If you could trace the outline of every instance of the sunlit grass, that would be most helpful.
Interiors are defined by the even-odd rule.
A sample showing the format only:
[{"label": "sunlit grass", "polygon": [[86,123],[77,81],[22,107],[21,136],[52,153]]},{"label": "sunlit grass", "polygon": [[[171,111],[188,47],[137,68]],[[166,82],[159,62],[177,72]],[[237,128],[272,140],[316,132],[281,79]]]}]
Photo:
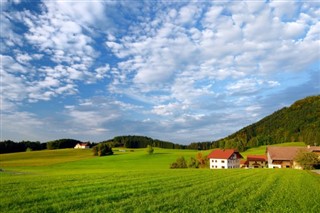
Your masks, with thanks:
[{"label": "sunlit grass", "polygon": [[[136,149],[124,152],[114,149],[115,155],[103,157],[93,157],[91,150],[75,150],[71,149],[25,153],[20,153],[1,155],[1,167],[6,172],[1,172],[0,212],[317,212],[320,208],[320,176],[306,171],[287,169],[254,169],[250,170],[240,169],[220,170],[198,169],[169,169],[170,164],[178,157],[183,156],[188,160],[199,152],[192,150],[173,150],[156,148],[154,155],[148,155],[145,149]],[[211,151],[206,151],[202,154],[207,154]]]}]

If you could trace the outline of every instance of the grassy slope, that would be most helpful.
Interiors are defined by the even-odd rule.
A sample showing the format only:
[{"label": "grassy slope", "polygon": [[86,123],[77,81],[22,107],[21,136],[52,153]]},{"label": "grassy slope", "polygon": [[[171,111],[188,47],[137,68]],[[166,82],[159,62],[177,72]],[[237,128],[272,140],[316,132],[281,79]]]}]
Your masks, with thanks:
[{"label": "grassy slope", "polygon": [[187,159],[195,155],[198,151],[186,150],[178,150],[156,149],[154,155],[147,155],[144,149],[137,149],[133,152],[115,152],[115,156],[99,157],[91,157],[91,150],[77,150],[67,149],[63,150],[37,152],[0,155],[0,167],[8,171],[0,173],[1,183],[0,202],[0,212],[138,212],[229,212],[233,211],[244,212],[256,212],[260,211],[273,212],[317,212],[320,208],[319,199],[320,176],[304,171],[287,169],[281,170],[262,169],[256,170],[243,170],[239,169],[229,170],[190,169],[180,170],[169,170],[169,166],[178,156],[183,156]]},{"label": "grassy slope", "polygon": [[24,152],[5,154],[0,154],[0,167],[9,167],[32,166],[46,166],[55,164],[59,163],[63,163],[72,161],[76,161],[84,159],[93,158],[91,150],[86,150],[66,149],[59,150],[48,150],[28,152]]},{"label": "grassy slope", "polygon": [[[245,151],[246,152],[241,152],[241,154],[245,159],[247,156],[248,155],[261,155],[265,154],[267,146],[265,146],[261,146],[259,147],[251,148]],[[286,143],[270,145],[267,145],[270,146],[276,146],[280,147],[293,146],[306,146],[304,142],[290,142]]]},{"label": "grassy slope", "polygon": [[[50,151],[44,151],[20,153],[4,154],[0,155],[0,168],[3,168],[7,170],[21,171],[25,171],[29,172],[36,171],[56,172],[58,170],[62,172],[74,172],[71,170],[83,170],[87,171],[88,169],[93,170],[113,170],[143,170],[164,169],[168,169],[170,164],[175,161],[178,157],[183,156],[188,160],[196,155],[198,151],[190,150],[176,150],[155,148],[155,153],[152,155],[148,155],[145,149],[130,149],[135,151],[133,152],[120,152],[116,149],[114,149],[114,156],[98,157],[94,157],[91,150],[82,150],[66,149]],[[208,154],[209,151],[204,151],[204,154]]]}]

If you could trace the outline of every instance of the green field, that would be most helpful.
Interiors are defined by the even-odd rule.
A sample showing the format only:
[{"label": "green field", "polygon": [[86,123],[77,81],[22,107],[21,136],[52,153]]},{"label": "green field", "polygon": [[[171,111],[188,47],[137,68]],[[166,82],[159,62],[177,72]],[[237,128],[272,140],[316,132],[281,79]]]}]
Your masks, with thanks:
[{"label": "green field", "polygon": [[[288,169],[243,169],[221,170],[197,169],[169,169],[169,165],[179,156],[184,156],[187,160],[192,156],[196,155],[197,151],[181,150],[155,149],[155,154],[147,155],[145,149],[137,149],[132,152],[120,152],[115,149],[115,155],[104,157],[93,157],[90,150],[82,150],[64,149],[66,150],[40,151],[0,155],[0,167],[5,171],[0,173],[1,182],[0,205],[0,212],[320,212],[320,176],[307,171]],[[248,154],[252,154],[252,150],[248,150]],[[208,154],[209,150],[203,153]]]}]

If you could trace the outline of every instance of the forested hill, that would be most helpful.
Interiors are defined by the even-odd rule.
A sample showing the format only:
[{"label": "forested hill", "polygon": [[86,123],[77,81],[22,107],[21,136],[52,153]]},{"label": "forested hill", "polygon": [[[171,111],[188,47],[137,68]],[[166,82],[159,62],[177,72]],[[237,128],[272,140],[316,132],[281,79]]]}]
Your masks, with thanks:
[{"label": "forested hill", "polygon": [[101,143],[105,143],[109,145],[111,147],[117,147],[136,148],[144,148],[148,146],[146,145],[150,145],[154,147],[164,148],[175,149],[184,149],[188,147],[185,145],[175,144],[171,142],[165,141],[163,141],[144,136],[129,135],[127,136],[117,136],[112,139],[106,141],[102,141]]},{"label": "forested hill", "polygon": [[298,142],[296,141],[304,142],[311,145],[315,144],[320,145],[320,95],[316,96],[311,96],[297,101],[289,107],[286,107],[279,110],[257,122],[244,128],[233,134],[223,139],[213,142],[213,147],[228,148],[237,148],[241,151],[249,147],[254,147],[262,145],[277,144],[287,142]]}]

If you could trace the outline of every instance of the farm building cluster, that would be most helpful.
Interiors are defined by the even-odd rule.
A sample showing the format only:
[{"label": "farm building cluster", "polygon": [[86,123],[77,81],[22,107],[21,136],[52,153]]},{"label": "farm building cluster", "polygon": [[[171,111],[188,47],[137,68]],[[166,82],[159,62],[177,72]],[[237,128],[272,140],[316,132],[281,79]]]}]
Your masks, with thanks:
[{"label": "farm building cluster", "polygon": [[270,146],[266,148],[266,155],[248,155],[246,161],[243,157],[237,150],[233,149],[218,149],[211,152],[208,156],[210,163],[210,169],[221,169],[244,168],[288,168],[301,169],[300,165],[295,161],[295,158],[299,152],[313,152],[317,154],[320,158],[320,146],[296,147],[280,147]]}]

